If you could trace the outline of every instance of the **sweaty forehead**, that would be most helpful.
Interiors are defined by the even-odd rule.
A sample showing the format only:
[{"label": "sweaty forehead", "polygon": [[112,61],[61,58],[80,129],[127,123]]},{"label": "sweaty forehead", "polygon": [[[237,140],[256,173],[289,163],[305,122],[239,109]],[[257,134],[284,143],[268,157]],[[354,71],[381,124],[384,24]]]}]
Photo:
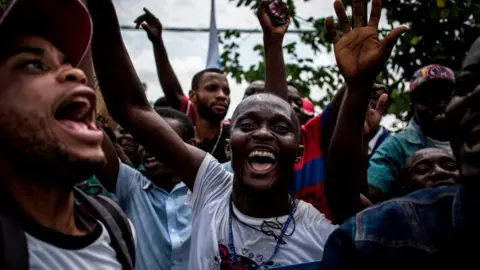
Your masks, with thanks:
[{"label": "sweaty forehead", "polygon": [[274,95],[268,94],[258,94],[249,97],[242,101],[237,107],[234,113],[232,119],[234,123],[237,118],[242,116],[255,113],[261,116],[270,117],[277,115],[278,116],[282,116],[286,118],[291,120],[293,112],[291,106],[286,102],[282,99]]}]

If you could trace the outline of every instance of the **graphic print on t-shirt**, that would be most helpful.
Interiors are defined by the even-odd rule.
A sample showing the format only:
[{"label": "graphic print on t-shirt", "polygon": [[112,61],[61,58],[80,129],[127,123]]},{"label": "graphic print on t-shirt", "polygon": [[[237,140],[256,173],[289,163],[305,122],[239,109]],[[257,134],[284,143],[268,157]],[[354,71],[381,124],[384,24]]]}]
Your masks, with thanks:
[{"label": "graphic print on t-shirt", "polygon": [[[234,266],[236,270],[249,270],[266,269],[278,266],[281,266],[273,261],[269,261],[263,262],[265,258],[263,254],[256,254],[245,248],[241,248],[243,249],[238,250],[234,260],[233,259]],[[232,270],[232,255],[229,249],[222,242],[224,241],[219,241],[218,246],[218,250],[219,254],[214,258],[215,262],[214,270]]]}]

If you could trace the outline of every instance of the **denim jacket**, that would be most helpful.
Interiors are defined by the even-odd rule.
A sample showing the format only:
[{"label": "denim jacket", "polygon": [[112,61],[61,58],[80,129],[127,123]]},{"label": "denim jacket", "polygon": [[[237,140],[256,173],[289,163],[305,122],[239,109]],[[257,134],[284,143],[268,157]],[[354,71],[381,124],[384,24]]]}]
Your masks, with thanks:
[{"label": "denim jacket", "polygon": [[480,184],[474,186],[460,185],[442,188],[420,190],[405,197],[384,202],[367,209],[354,216],[333,233],[328,240],[325,249],[322,265],[325,270],[356,269],[445,269],[452,266],[456,269],[461,265],[475,263],[467,268],[478,267],[480,260],[480,218],[479,214],[480,200]]}]

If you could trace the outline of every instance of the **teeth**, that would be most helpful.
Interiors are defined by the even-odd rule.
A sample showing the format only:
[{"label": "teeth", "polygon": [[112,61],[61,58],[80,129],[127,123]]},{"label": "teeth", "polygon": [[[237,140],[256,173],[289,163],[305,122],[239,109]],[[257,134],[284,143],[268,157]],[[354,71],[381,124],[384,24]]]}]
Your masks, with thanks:
[{"label": "teeth", "polygon": [[157,161],[156,160],[156,158],[154,157],[148,157],[146,160],[146,161],[151,162]]},{"label": "teeth", "polygon": [[256,157],[268,157],[274,160],[276,160],[275,156],[272,153],[264,151],[252,151],[248,156],[249,158]]},{"label": "teeth", "polygon": [[76,102],[83,102],[89,104],[90,104],[90,102],[86,97],[82,96],[79,96],[75,98],[71,101]]},{"label": "teeth", "polygon": [[91,103],[90,102],[87,98],[79,96],[72,100],[70,103],[80,103],[85,105],[84,110],[81,112],[86,112],[90,111],[91,107]]}]

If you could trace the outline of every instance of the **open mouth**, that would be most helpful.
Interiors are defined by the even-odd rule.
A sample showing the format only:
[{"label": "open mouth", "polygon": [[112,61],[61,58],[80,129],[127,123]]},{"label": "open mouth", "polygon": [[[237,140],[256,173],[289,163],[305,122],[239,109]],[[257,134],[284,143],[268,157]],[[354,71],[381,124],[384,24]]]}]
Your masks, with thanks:
[{"label": "open mouth", "polygon": [[436,182],[433,186],[434,188],[441,187],[446,187],[455,185],[455,182],[452,180],[448,180],[444,181],[440,181]]},{"label": "open mouth", "polygon": [[97,142],[103,140],[103,134],[95,125],[94,99],[89,99],[88,95],[76,95],[59,106],[56,111],[54,116],[55,118],[65,130],[79,139],[85,140],[91,142]]},{"label": "open mouth", "polygon": [[129,140],[123,139],[125,140],[120,141],[120,145],[123,149],[125,152],[132,153],[137,153],[138,149],[138,144]]},{"label": "open mouth", "polygon": [[445,119],[445,113],[440,113],[436,115],[435,115],[433,119],[434,121],[443,120]]},{"label": "open mouth", "polygon": [[144,166],[147,168],[151,168],[159,165],[161,163],[153,156],[147,155],[149,156],[145,156],[144,161]]},{"label": "open mouth", "polygon": [[252,151],[248,156],[248,163],[251,167],[255,171],[259,173],[266,173],[272,170],[276,164],[278,162],[277,161],[274,154],[270,152],[266,151]]}]

